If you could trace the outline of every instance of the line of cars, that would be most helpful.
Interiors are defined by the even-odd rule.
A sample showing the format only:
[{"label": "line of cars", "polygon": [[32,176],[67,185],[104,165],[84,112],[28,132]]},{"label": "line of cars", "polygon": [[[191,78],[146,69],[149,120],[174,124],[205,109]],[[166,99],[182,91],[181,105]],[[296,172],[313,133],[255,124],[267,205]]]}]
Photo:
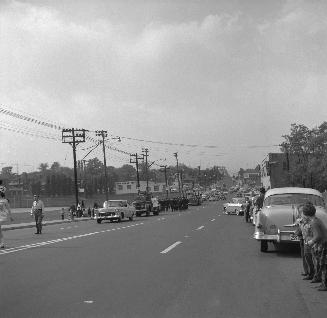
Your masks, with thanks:
[{"label": "line of cars", "polygon": [[252,197],[246,196],[233,198],[230,202],[223,205],[225,214],[245,215],[246,204],[250,203],[250,213],[251,221],[254,226],[254,231],[253,238],[257,240],[260,244],[260,252],[267,252],[269,247],[269,243],[272,243],[276,250],[282,244],[291,244],[289,243],[299,244],[300,239],[295,234],[297,227],[297,221],[301,216],[298,209],[300,205],[309,202],[313,203],[316,209],[316,216],[321,219],[327,227],[327,211],[323,196],[319,191],[311,188],[291,187],[269,189],[265,194],[262,208],[258,209],[255,205],[257,196]]}]

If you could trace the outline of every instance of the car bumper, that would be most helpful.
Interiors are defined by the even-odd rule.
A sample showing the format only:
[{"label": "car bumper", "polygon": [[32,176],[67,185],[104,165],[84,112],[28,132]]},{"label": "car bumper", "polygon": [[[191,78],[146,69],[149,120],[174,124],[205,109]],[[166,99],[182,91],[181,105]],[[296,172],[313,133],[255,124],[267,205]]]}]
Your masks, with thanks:
[{"label": "car bumper", "polygon": [[100,215],[101,216],[97,216],[96,219],[99,220],[115,220],[119,219],[120,216],[118,215],[102,216]]},{"label": "car bumper", "polygon": [[279,229],[277,234],[266,234],[263,232],[255,232],[253,236],[255,240],[262,240],[273,241],[278,243],[282,242],[289,243],[294,243],[299,242],[299,238],[296,236],[295,236],[293,231],[281,231]]}]

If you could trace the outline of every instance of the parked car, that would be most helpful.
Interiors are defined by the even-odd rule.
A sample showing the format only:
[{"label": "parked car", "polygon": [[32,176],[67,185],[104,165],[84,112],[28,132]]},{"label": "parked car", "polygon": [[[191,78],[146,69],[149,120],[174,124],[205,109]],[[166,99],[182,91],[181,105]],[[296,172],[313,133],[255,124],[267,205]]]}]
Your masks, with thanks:
[{"label": "parked car", "polygon": [[189,197],[189,205],[193,206],[197,206],[201,205],[201,200],[200,196],[193,196]]},{"label": "parked car", "polygon": [[119,222],[120,222],[125,219],[128,219],[132,221],[135,214],[135,208],[131,205],[129,204],[127,200],[109,200],[104,202],[103,207],[104,208],[97,209],[95,212],[95,217],[97,221],[99,224],[104,220],[108,220],[111,222],[115,220]]},{"label": "parked car", "polygon": [[308,188],[287,187],[285,188],[277,188],[271,189],[266,192],[262,209],[256,215],[254,238],[260,242],[260,250],[265,253],[268,249],[268,242],[272,242],[276,245],[283,243],[299,243],[299,238],[294,235],[296,227],[295,222],[299,216],[298,207],[299,205],[309,201],[313,203],[316,209],[316,216],[320,218],[327,227],[327,213],[322,194],[316,190]]},{"label": "parked car", "polygon": [[245,203],[245,199],[243,198],[238,197],[236,198],[232,198],[232,202],[226,203],[223,205],[224,213],[227,214],[244,215]]}]

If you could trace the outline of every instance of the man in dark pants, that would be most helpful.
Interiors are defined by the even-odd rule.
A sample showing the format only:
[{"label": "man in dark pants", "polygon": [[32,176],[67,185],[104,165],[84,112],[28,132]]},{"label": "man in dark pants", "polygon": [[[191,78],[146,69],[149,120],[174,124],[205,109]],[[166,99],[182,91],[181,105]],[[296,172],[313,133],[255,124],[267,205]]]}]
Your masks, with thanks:
[{"label": "man in dark pants", "polygon": [[34,195],[34,200],[32,206],[31,213],[32,217],[34,214],[35,219],[37,232],[34,234],[42,234],[42,220],[44,216],[44,203],[40,200],[38,195]]}]

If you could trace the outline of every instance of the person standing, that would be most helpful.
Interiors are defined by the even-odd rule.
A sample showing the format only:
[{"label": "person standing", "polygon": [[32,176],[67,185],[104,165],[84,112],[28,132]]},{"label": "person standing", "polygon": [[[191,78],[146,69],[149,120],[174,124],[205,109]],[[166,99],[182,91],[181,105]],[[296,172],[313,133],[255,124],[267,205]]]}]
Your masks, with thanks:
[{"label": "person standing", "polygon": [[[299,217],[296,221],[297,226],[297,230],[295,231],[295,235],[299,236],[300,242],[303,270],[304,270],[303,275],[304,276],[303,280],[313,280],[315,273],[315,269],[313,257],[312,250],[308,243],[313,237],[312,228],[310,222],[312,218],[303,214],[304,205],[298,207]],[[308,209],[307,205],[305,209]]]},{"label": "person standing", "polygon": [[[315,259],[316,271],[314,279],[311,281],[312,283],[321,282],[321,284],[317,291],[327,291],[327,229],[323,222],[317,217],[315,216],[316,208],[312,205],[311,209],[308,213],[312,218],[310,222],[312,227],[313,237],[309,242],[308,240],[308,245],[312,247],[313,253]],[[306,215],[305,210],[302,211]]]},{"label": "person standing", "polygon": [[36,228],[37,232],[34,234],[42,234],[42,220],[44,216],[44,203],[39,199],[39,195],[34,195],[34,200],[32,206],[31,212],[31,216],[33,216],[34,214],[36,224]]},{"label": "person standing", "polygon": [[6,190],[4,186],[0,186],[0,247],[1,249],[5,248],[4,240],[3,238],[2,227],[1,229],[2,224],[8,221],[8,219],[13,222],[13,218],[12,218],[10,206],[8,201],[5,197],[5,190]]},{"label": "person standing", "polygon": [[256,204],[255,204],[257,208],[257,210],[258,210],[262,209],[265,195],[265,191],[266,192],[264,187],[263,187],[261,188],[260,189],[260,194],[258,198],[256,200]]}]

